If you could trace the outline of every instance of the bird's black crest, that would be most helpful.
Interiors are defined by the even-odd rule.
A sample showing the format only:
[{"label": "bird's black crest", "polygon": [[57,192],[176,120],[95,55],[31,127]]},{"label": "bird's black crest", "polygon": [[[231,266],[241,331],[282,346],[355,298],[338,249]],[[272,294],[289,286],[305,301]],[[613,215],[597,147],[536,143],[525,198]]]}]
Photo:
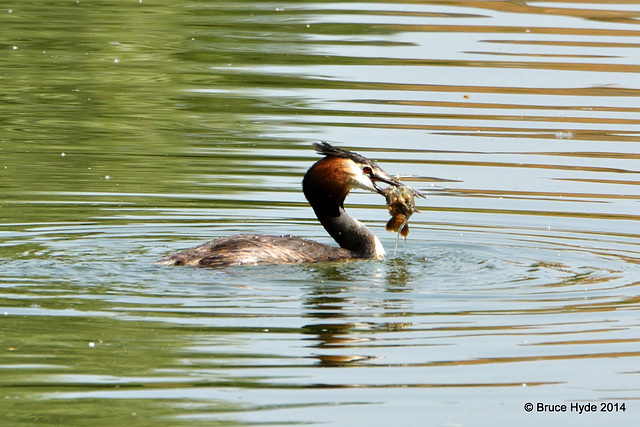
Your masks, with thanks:
[{"label": "bird's black crest", "polygon": [[350,159],[358,163],[371,165],[375,167],[375,163],[367,158],[356,153],[332,146],[332,145],[324,141],[319,142],[321,143],[314,143],[314,146],[319,154],[329,157],[333,157],[346,158]]}]

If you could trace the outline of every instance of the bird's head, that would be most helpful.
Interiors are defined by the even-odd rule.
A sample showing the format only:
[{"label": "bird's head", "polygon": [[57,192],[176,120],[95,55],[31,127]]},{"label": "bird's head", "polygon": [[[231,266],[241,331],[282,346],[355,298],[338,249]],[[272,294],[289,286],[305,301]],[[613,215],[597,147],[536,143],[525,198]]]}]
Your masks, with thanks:
[{"label": "bird's head", "polygon": [[311,174],[309,178],[326,188],[331,193],[345,197],[351,189],[362,189],[383,194],[383,190],[377,184],[382,183],[394,186],[401,186],[400,182],[390,176],[373,161],[356,153],[335,147],[326,142],[313,144],[320,155],[325,155],[324,159],[317,162],[310,170]]}]

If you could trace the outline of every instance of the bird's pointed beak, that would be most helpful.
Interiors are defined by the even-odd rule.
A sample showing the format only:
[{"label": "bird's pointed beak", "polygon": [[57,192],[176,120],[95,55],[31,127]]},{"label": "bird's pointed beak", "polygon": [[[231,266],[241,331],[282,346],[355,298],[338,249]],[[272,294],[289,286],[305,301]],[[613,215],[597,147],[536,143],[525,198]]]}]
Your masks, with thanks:
[{"label": "bird's pointed beak", "polygon": [[[407,185],[396,179],[391,177],[384,172],[382,173],[374,173],[371,177],[372,182],[374,187],[379,194],[385,195],[384,191],[377,184],[376,186],[376,181],[382,182],[387,184],[391,186],[405,186]],[[413,192],[415,196],[427,199],[423,194],[413,188],[409,187]]]},{"label": "bird's pointed beak", "polygon": [[395,187],[398,187],[402,185],[402,183],[396,179],[392,178],[383,171],[379,170],[373,172],[370,176],[373,186],[379,194],[384,194],[381,188],[376,185],[376,182],[383,182],[387,184],[391,185]]},{"label": "bird's pointed beak", "polygon": [[382,189],[377,185],[376,186],[376,182],[382,182],[392,186],[399,186],[403,185],[402,183],[391,177],[385,174],[384,176],[381,174],[373,174],[371,177],[372,183],[376,190],[379,194],[384,194]]}]

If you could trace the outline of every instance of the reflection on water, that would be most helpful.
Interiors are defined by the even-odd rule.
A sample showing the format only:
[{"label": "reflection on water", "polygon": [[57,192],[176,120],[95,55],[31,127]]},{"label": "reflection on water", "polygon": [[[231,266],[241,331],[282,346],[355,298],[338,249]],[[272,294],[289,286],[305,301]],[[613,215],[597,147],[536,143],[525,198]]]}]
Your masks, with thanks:
[{"label": "reflection on water", "polygon": [[[626,402],[626,412],[543,415],[562,425],[630,421],[638,398],[639,215],[638,7],[631,3],[486,2],[358,3],[185,2],[179,5],[143,1],[128,4],[80,2],[66,5],[34,2],[0,10],[5,39],[1,56],[0,151],[0,319],[2,414],[10,425],[163,424],[288,424],[391,425],[401,416],[405,424],[472,425],[478,417],[516,419],[520,425],[539,425],[542,414],[524,412],[524,403]],[[368,156],[430,197],[419,202],[406,245],[383,261],[210,270],[156,267],[152,261],[169,252],[233,233],[291,234],[329,242],[300,192],[300,178],[316,157],[310,142],[326,140]],[[356,193],[347,198],[349,212],[376,231],[391,255],[396,235],[383,230],[389,214],[379,195]]]}]

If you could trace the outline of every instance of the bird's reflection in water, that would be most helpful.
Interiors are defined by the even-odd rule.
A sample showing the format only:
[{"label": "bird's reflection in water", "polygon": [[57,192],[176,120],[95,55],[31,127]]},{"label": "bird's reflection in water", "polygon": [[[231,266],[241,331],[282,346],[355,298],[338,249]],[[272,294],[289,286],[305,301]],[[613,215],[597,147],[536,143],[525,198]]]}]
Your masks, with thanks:
[{"label": "bird's reflection in water", "polygon": [[304,304],[306,311],[305,317],[313,320],[302,328],[309,346],[318,350],[312,357],[316,358],[320,366],[343,366],[361,363],[380,358],[373,342],[380,340],[382,334],[401,331],[410,328],[411,322],[397,318],[404,313],[411,312],[411,301],[401,298],[388,299],[388,293],[412,292],[410,285],[413,281],[411,270],[411,262],[405,262],[400,257],[382,262],[364,261],[318,265],[313,267],[314,284],[310,290]]}]

